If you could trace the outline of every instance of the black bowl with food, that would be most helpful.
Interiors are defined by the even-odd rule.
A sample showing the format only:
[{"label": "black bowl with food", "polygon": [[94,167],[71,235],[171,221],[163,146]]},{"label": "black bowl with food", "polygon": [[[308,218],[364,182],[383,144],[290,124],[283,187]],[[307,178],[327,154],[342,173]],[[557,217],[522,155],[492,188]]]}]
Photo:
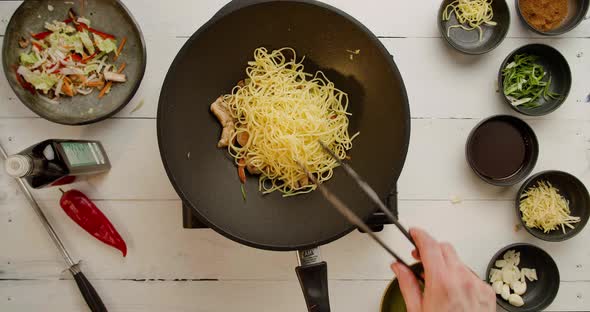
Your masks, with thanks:
[{"label": "black bowl with food", "polygon": [[590,196],[585,186],[579,179],[568,173],[560,171],[543,171],[532,176],[523,184],[518,193],[515,205],[518,216],[526,230],[534,236],[545,241],[556,242],[567,240],[581,232],[590,218]]},{"label": "black bowl with food", "polygon": [[542,44],[529,44],[517,49],[508,55],[500,67],[498,78],[499,89],[506,103],[517,112],[530,116],[541,116],[549,114],[559,108],[565,101],[570,91],[572,83],[572,75],[568,62],[562,54],[552,47]]},{"label": "black bowl with food", "polygon": [[72,2],[40,0],[38,1],[24,1],[16,10],[7,26],[2,49],[3,68],[8,81],[18,98],[31,110],[40,116],[53,122],[69,125],[80,125],[93,123],[109,117],[121,110],[132,98],[137,90],[144,75],[146,64],[146,51],[144,39],[138,25],[124,5],[117,0],[77,1]]},{"label": "black bowl with food", "polygon": [[466,144],[466,155],[469,165],[478,176],[487,183],[497,186],[511,186],[525,179],[532,171],[537,161],[539,150],[539,146],[535,133],[527,123],[517,117],[506,115],[496,115],[482,121],[471,131]]},{"label": "black bowl with food", "polygon": [[[400,288],[399,281],[396,276],[391,282],[386,289],[381,302],[380,312],[407,312],[407,308]],[[424,271],[423,266],[421,262],[417,262],[409,266],[415,271]]]},{"label": "black bowl with food", "polygon": [[[510,14],[508,6],[505,0],[487,0],[480,2],[481,6],[470,4],[463,0],[443,0],[437,15],[439,29],[442,36],[449,45],[462,53],[476,55],[487,53],[497,47],[505,38],[509,29],[510,23]],[[482,18],[474,17],[479,14],[476,8],[485,12]],[[474,21],[471,25],[469,21]]]},{"label": "black bowl with food", "polygon": [[560,276],[558,268],[555,262],[549,254],[540,248],[530,244],[522,243],[516,243],[503,248],[493,256],[488,266],[486,273],[487,282],[492,285],[497,295],[497,304],[509,312],[534,312],[541,311],[550,305],[557,295],[560,284]]},{"label": "black bowl with food", "polygon": [[544,0],[516,0],[516,6],[518,15],[525,25],[533,31],[542,35],[554,36],[566,33],[578,26],[585,18],[589,8],[590,0],[554,0],[550,1]]}]

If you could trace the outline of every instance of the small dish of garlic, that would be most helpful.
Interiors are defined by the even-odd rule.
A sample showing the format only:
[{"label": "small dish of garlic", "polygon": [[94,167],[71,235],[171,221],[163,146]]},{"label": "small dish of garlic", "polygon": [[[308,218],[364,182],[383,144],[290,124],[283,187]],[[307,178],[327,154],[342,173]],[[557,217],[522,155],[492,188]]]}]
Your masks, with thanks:
[{"label": "small dish of garlic", "polygon": [[549,306],[557,294],[560,282],[559,272],[557,266],[549,254],[534,245],[520,243],[508,246],[499,251],[490,262],[487,272],[487,280],[497,295],[497,304],[506,310],[512,312],[538,312]]},{"label": "small dish of garlic", "polygon": [[510,250],[503,254],[503,259],[495,260],[495,267],[490,270],[489,282],[490,282],[494,291],[513,306],[520,307],[524,305],[524,300],[522,297],[525,293],[527,289],[527,278],[530,283],[538,280],[536,269],[524,268],[519,268],[518,266],[520,262],[520,252],[516,252],[515,250]]}]

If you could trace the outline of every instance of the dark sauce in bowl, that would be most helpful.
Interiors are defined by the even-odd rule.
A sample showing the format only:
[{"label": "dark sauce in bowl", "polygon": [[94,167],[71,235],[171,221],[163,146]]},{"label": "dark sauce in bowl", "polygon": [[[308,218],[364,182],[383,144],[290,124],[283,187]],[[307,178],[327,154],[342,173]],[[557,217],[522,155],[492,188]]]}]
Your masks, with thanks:
[{"label": "dark sauce in bowl", "polygon": [[469,164],[480,177],[491,184],[504,186],[516,184],[525,178],[532,170],[536,162],[538,153],[538,145],[533,130],[523,121],[513,116],[495,116],[481,122],[472,132],[467,142],[467,156]]}]

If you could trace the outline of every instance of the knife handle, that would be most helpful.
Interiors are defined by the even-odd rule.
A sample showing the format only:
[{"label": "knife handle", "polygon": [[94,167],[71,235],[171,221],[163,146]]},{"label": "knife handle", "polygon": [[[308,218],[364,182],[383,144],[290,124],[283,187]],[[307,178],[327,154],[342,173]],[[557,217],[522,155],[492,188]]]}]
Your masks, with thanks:
[{"label": "knife handle", "polygon": [[90,282],[81,271],[73,272],[73,276],[78,286],[78,287],[88,306],[92,312],[108,312],[98,293]]},{"label": "knife handle", "polygon": [[309,312],[330,312],[327,271],[327,263],[324,261],[304,266],[299,266],[295,269],[302,289],[306,304]]}]

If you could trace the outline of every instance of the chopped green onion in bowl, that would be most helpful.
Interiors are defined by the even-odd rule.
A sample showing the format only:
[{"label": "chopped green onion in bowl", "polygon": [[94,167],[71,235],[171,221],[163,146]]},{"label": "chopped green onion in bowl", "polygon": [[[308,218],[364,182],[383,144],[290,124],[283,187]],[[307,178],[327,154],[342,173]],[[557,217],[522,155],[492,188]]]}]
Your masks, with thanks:
[{"label": "chopped green onion in bowl", "polygon": [[551,78],[546,72],[544,67],[536,62],[538,58],[537,56],[524,53],[515,55],[514,59],[502,70],[503,84],[503,90],[504,94],[510,101],[513,106],[521,106],[525,108],[533,108],[541,106],[538,101],[541,97],[547,100],[552,99],[559,99],[560,95],[550,91],[551,82]]}]

